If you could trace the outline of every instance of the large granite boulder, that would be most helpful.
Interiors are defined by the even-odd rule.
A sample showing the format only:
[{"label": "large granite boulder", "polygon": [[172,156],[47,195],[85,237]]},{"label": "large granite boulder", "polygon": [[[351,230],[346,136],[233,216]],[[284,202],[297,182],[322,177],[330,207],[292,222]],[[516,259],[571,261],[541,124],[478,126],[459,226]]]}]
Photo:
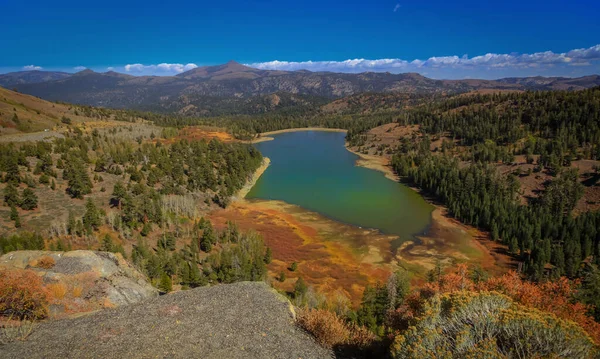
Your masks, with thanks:
[{"label": "large granite boulder", "polygon": [[37,326],[26,340],[12,342],[0,348],[1,357],[11,358],[201,358],[208,359],[263,358],[310,359],[333,358],[333,353],[315,343],[312,337],[296,326],[293,308],[287,299],[262,282],[241,282],[232,284],[201,288],[173,293],[126,306],[100,311],[80,317],[43,322]]}]

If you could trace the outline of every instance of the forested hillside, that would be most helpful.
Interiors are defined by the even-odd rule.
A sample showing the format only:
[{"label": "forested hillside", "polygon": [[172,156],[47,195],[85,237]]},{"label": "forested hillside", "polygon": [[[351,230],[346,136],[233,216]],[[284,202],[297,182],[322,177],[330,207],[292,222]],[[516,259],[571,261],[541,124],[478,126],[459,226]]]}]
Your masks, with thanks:
[{"label": "forested hillside", "polygon": [[[493,239],[501,241],[524,263],[524,272],[535,280],[563,275],[575,277],[584,275],[584,263],[600,264],[600,216],[597,211],[585,212],[574,215],[573,211],[582,195],[597,191],[597,167],[600,154],[600,88],[574,92],[538,92],[454,97],[437,104],[419,106],[409,111],[397,121],[401,125],[418,125],[420,130],[412,138],[405,137],[399,143],[393,161],[394,169],[403,177],[433,195],[447,205],[452,215],[464,222],[489,231]],[[543,188],[524,202],[520,199],[521,183],[529,176],[544,178]],[[585,174],[587,180],[583,181],[577,165],[596,163],[592,174]],[[511,172],[504,174],[497,169],[503,166],[512,166]],[[521,170],[520,165],[529,167],[528,171]]]},{"label": "forested hillside", "polygon": [[[170,137],[177,134],[177,129],[162,129],[110,111],[106,113],[101,109],[75,107],[69,110],[79,112],[88,122],[74,124],[63,120],[64,131],[51,140],[33,142],[0,144],[0,172],[2,176],[2,192],[0,253],[21,249],[43,249],[64,250],[74,248],[90,248],[122,253],[127,256],[163,290],[170,291],[172,278],[176,285],[195,286],[214,281],[225,282],[262,279],[265,273],[265,249],[261,238],[253,234],[241,234],[232,223],[225,232],[216,232],[208,221],[197,222],[202,208],[225,207],[262,163],[262,155],[248,144],[224,143],[218,140],[170,141]],[[115,121],[115,116],[122,120],[137,121],[131,123]],[[91,125],[95,118],[99,123]]]}]

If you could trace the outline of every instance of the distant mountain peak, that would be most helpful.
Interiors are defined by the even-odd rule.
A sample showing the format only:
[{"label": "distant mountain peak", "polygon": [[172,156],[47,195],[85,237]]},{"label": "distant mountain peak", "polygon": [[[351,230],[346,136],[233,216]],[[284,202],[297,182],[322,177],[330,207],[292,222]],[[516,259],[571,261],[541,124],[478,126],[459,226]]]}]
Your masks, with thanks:
[{"label": "distant mountain peak", "polygon": [[83,75],[94,74],[96,73],[92,70],[90,69],[86,69],[81,71],[80,71],[74,74],[75,75]]},{"label": "distant mountain peak", "polygon": [[198,67],[180,74],[176,76],[192,79],[196,78],[217,79],[249,78],[254,76],[251,74],[262,70],[254,69],[232,60],[224,64],[219,65]]},{"label": "distant mountain peak", "polygon": [[231,60],[225,64],[216,66],[213,67],[221,71],[225,70],[234,71],[258,71],[258,69],[253,68],[249,67],[237,62],[235,60]]}]

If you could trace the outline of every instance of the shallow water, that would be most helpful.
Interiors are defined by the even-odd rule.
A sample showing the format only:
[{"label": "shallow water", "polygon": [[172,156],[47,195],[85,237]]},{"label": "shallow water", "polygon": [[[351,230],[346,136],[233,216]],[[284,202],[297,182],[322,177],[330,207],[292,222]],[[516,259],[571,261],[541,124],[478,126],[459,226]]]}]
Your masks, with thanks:
[{"label": "shallow water", "polygon": [[358,156],[345,149],[345,132],[300,131],[273,135],[274,141],[261,142],[255,145],[265,156],[271,158],[271,164],[245,198],[254,198],[284,201],[324,215],[338,221],[365,228],[375,228],[384,233],[398,235],[401,240],[411,239],[414,235],[423,233],[429,226],[433,207],[418,194],[406,186],[386,178],[383,173],[354,165]]}]

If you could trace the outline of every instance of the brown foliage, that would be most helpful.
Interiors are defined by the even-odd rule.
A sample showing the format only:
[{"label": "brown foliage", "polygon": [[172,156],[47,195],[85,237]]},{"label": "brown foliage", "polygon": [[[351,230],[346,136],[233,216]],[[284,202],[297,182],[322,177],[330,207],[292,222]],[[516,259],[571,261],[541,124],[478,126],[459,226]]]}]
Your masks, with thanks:
[{"label": "brown foliage", "polygon": [[318,343],[326,347],[331,348],[343,345],[350,345],[354,346],[358,349],[364,349],[369,347],[375,342],[376,338],[368,329],[347,323],[336,314],[327,310],[321,309],[308,309],[301,312],[298,318],[299,325],[313,335]]},{"label": "brown foliage", "polygon": [[506,295],[517,303],[546,312],[553,313],[559,318],[573,321],[582,327],[593,339],[596,343],[600,344],[600,323],[595,322],[587,313],[589,308],[585,305],[575,301],[577,281],[571,281],[564,277],[551,281],[540,283],[529,282],[521,278],[515,271],[511,271],[499,277],[494,277],[476,284],[470,279],[466,265],[462,264],[442,275],[436,283],[428,283],[422,288],[409,296],[404,305],[399,308],[394,315],[394,321],[401,329],[411,324],[411,320],[420,313],[423,300],[430,298],[437,293],[452,293],[466,290],[479,292],[488,291],[495,291]]},{"label": "brown foliage", "polygon": [[5,270],[0,273],[0,315],[6,315],[23,319],[39,319],[47,317],[48,313],[48,304],[51,298],[50,293],[42,286],[42,279],[30,270]]},{"label": "brown foliage", "polygon": [[577,281],[571,281],[564,277],[562,277],[557,280],[549,281],[538,284],[521,279],[516,272],[512,271],[502,276],[491,279],[485,282],[481,283],[480,290],[492,290],[500,292],[507,295],[517,302],[526,306],[555,314],[559,318],[572,321],[580,325],[593,339],[595,343],[600,344],[600,323],[595,322],[593,318],[587,315],[588,310],[588,306],[575,301]]},{"label": "brown foliage", "polygon": [[65,296],[67,292],[67,288],[65,284],[61,283],[51,283],[53,284],[48,284],[46,287],[47,289],[55,300],[62,300]]},{"label": "brown foliage", "polygon": [[45,269],[49,269],[54,267],[56,263],[54,259],[50,256],[44,256],[40,258],[34,263],[33,262],[33,267],[43,268]]}]

